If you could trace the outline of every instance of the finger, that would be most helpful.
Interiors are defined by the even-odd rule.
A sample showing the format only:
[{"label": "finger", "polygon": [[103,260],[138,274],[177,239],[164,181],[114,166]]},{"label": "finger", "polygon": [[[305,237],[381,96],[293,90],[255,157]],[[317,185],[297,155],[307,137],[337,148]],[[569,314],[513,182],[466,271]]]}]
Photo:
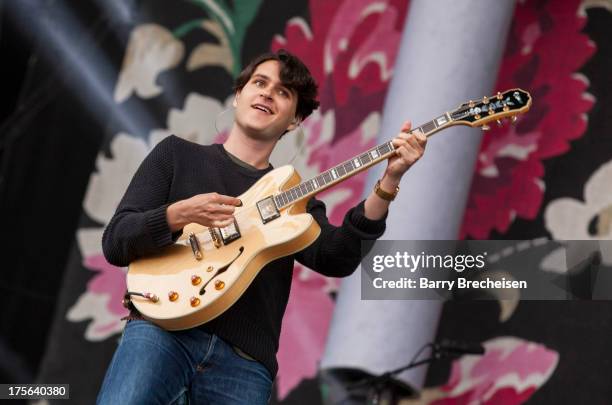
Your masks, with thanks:
[{"label": "finger", "polygon": [[407,143],[407,139],[409,138],[404,139],[403,137],[397,137],[392,140],[392,143],[396,149],[406,145]]},{"label": "finger", "polygon": [[419,153],[412,149],[402,147],[398,150],[398,154],[399,156],[406,164],[411,165],[415,163],[418,159],[420,155]]},{"label": "finger", "polygon": [[209,204],[210,208],[210,212],[213,214],[220,214],[231,215],[235,212],[235,207],[230,205],[213,203]]},{"label": "finger", "polygon": [[222,204],[234,206],[241,206],[242,204],[241,200],[237,198],[228,196],[226,195],[218,194],[214,200],[216,202]]},{"label": "finger", "polygon": [[420,142],[416,136],[411,136],[407,141],[408,147],[410,147],[417,151],[421,152],[423,151],[423,147],[420,143]]},{"label": "finger", "polygon": [[214,221],[228,221],[233,219],[234,217],[233,215],[229,214],[216,214],[208,218]]},{"label": "finger", "polygon": [[225,220],[219,220],[213,221],[213,226],[221,228],[224,227],[231,225],[234,221],[234,219],[232,216],[232,218]]},{"label": "finger", "polygon": [[428,139],[426,135],[419,131],[415,131],[417,132],[413,132],[420,145],[424,147],[426,144]]},{"label": "finger", "polygon": [[396,156],[400,156],[400,149],[403,149],[409,147],[409,144],[408,144],[406,139],[401,138],[397,137],[392,140],[392,144],[394,145],[395,149],[395,154]]},{"label": "finger", "polygon": [[407,133],[410,132],[412,123],[411,122],[409,119],[402,124],[400,131],[403,132]]}]

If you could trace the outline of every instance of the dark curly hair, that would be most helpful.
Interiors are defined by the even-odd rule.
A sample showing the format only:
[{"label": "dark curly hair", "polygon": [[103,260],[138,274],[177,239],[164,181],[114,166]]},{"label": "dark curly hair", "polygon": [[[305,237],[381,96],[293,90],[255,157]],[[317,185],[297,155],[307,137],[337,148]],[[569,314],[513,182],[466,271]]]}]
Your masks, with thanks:
[{"label": "dark curly hair", "polygon": [[288,88],[296,91],[298,97],[296,115],[302,120],[308,117],[319,105],[319,101],[316,100],[318,91],[318,87],[310,72],[303,62],[298,58],[285,50],[282,49],[276,52],[270,52],[262,54],[253,59],[242,71],[235,81],[233,88],[235,92],[240,91],[247,84],[258,65],[269,60],[277,60],[280,64],[280,79],[282,84]]}]

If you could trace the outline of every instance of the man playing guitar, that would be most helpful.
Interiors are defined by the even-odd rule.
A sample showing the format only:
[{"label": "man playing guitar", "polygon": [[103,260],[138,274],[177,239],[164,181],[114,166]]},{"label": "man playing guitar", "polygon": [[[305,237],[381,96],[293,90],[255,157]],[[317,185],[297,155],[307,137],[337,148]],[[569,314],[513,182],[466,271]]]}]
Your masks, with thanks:
[{"label": "man playing guitar", "polygon": [[[331,226],[326,216],[324,204],[313,197],[306,207],[322,229],[320,235],[307,249],[273,261],[264,267],[241,297],[221,315],[197,327],[178,331],[168,331],[132,313],[108,370],[98,398],[98,404],[163,404],[180,403],[259,404],[267,403],[278,367],[276,359],[282,320],[289,296],[294,260],[326,276],[343,277],[351,274],[359,264],[361,257],[361,240],[375,240],[383,234],[388,206],[397,192],[401,177],[423,154],[427,138],[420,132],[409,133],[411,124],[407,122],[392,142],[396,149],[374,191],[363,201],[348,211],[341,226]],[[223,227],[233,223],[235,209],[243,203],[236,198],[272,169],[268,159],[281,136],[296,127],[318,107],[317,86],[306,66],[296,57],[284,51],[262,55],[253,60],[235,81],[235,119],[226,143],[202,146],[171,135],[155,147],[139,167],[103,236],[103,248],[107,261],[118,266],[124,266],[174,243],[188,224],[194,223],[209,227]]]}]

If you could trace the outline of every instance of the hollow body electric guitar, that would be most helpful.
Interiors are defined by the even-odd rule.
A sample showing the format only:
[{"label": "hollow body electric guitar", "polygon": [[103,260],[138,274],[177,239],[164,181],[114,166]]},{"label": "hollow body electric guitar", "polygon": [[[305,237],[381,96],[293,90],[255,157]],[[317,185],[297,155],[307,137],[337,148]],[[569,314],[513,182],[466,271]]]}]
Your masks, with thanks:
[{"label": "hollow body electric guitar", "polygon": [[[209,228],[193,223],[186,226],[177,242],[152,255],[136,260],[129,265],[127,280],[128,290],[124,304],[132,304],[148,320],[168,330],[187,329],[204,323],[218,316],[236,302],[267,263],[302,250],[315,241],[321,231],[318,224],[306,210],[307,201],[316,194],[394,155],[395,146],[389,140],[304,182],[292,166],[283,166],[269,172],[238,198],[242,201],[242,206],[236,208],[234,224],[223,228]],[[453,111],[445,113],[412,131],[420,131],[427,136],[454,125],[464,125],[488,129],[488,124],[506,117],[516,120],[518,114],[526,112],[531,107],[531,95],[520,89],[512,89],[494,96],[464,103]]]}]

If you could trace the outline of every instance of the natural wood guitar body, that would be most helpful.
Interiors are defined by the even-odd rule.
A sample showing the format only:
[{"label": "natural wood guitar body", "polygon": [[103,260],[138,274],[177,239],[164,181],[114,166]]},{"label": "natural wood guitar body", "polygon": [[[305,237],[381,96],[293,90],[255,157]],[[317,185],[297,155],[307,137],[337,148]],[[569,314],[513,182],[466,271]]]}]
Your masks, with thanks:
[{"label": "natural wood guitar body", "polygon": [[[264,224],[256,206],[257,202],[269,196],[277,194],[300,182],[300,176],[292,166],[283,166],[268,173],[239,197],[244,204],[236,209],[235,216],[242,237],[216,248],[207,228],[197,224],[189,224],[177,242],[153,255],[135,261],[130,264],[127,279],[128,291],[140,291],[154,294],[159,298],[157,302],[138,296],[132,296],[131,301],[145,318],[168,330],[178,330],[190,328],[204,323],[218,316],[231,306],[249,286],[264,265],[276,259],[300,251],[315,241],[320,233],[319,226],[312,216],[306,212],[306,200],[301,200],[280,211],[280,217]],[[187,240],[189,233],[195,233],[198,237],[203,255],[202,260],[197,260]],[[231,262],[231,265],[224,272],[214,277],[215,271]],[[201,280],[197,286],[192,283],[192,276],[198,276]],[[210,280],[205,293],[200,296],[200,289]],[[169,296],[173,291],[179,296],[172,302]],[[199,303],[193,307],[191,302],[193,298],[199,299]]]}]

